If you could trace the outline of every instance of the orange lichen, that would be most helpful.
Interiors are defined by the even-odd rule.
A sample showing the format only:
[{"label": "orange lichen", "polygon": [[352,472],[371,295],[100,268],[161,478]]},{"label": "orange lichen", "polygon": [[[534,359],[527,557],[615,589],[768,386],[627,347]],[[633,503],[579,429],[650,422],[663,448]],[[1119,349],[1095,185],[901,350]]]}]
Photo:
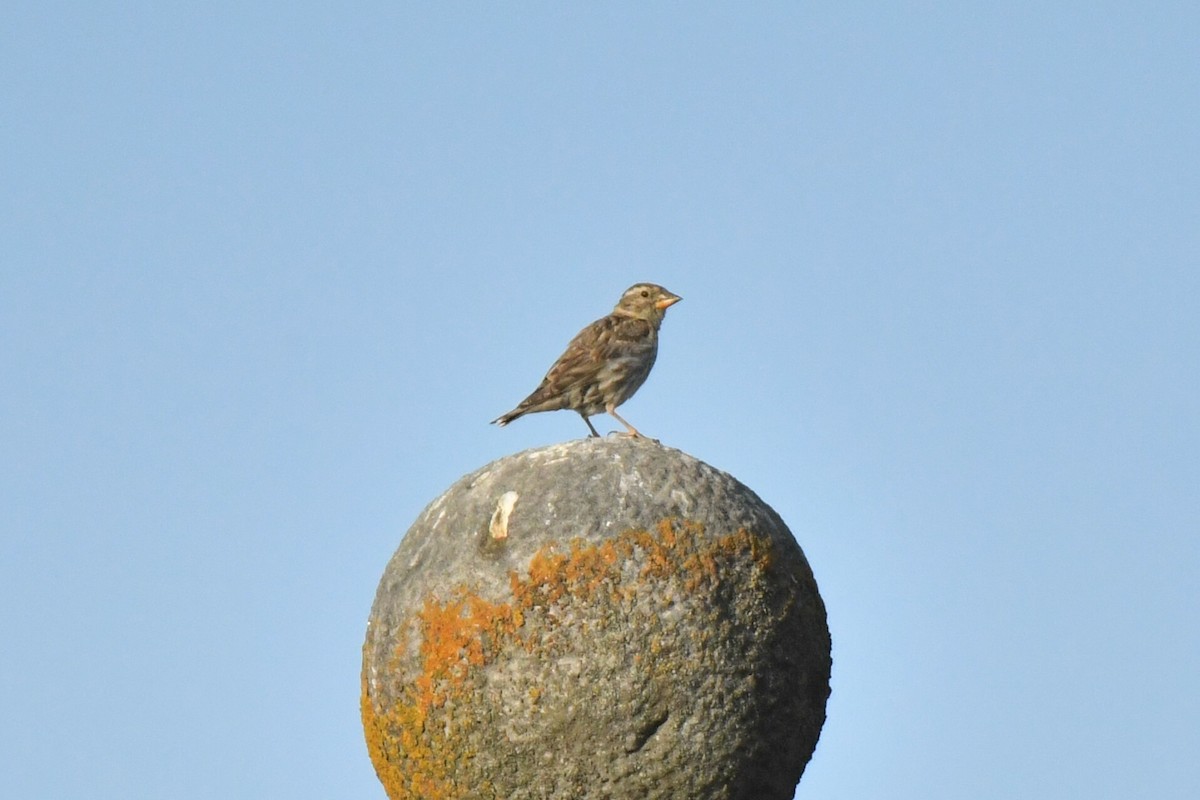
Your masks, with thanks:
[{"label": "orange lichen", "polygon": [[[427,596],[421,608],[399,630],[417,633],[416,664],[404,633],[395,642],[384,673],[394,682],[399,675],[414,675],[398,688],[397,696],[371,698],[364,668],[361,710],[370,757],[389,797],[398,800],[494,796],[487,784],[462,785],[456,780],[472,755],[465,745],[467,729],[474,723],[473,715],[449,715],[446,708],[451,701],[460,707],[480,700],[480,670],[514,648],[543,656],[560,617],[550,610],[567,603],[628,609],[640,593],[672,581],[677,588],[664,594],[667,603],[677,590],[696,597],[719,582],[725,565],[749,562],[755,574],[771,566],[771,541],[743,530],[721,537],[706,537],[701,523],[667,519],[650,530],[628,530],[598,545],[574,538],[565,549],[550,543],[533,554],[525,574],[509,573],[511,600],[497,603],[480,597],[473,588],[458,585],[446,600]],[[543,694],[539,686],[528,690],[529,703],[536,704]],[[648,643],[650,653],[658,653],[663,646],[656,636]],[[629,562],[641,566],[635,573],[624,569]]]},{"label": "orange lichen", "polygon": [[455,598],[443,604],[429,597],[418,615],[421,632],[420,655],[424,668],[416,683],[424,707],[439,707],[445,699],[445,690],[439,687],[444,684],[453,687],[461,683],[470,668],[482,666],[485,660],[485,647],[490,641],[509,635],[519,623],[520,614],[509,604],[491,603],[467,592],[465,588],[460,587]]}]

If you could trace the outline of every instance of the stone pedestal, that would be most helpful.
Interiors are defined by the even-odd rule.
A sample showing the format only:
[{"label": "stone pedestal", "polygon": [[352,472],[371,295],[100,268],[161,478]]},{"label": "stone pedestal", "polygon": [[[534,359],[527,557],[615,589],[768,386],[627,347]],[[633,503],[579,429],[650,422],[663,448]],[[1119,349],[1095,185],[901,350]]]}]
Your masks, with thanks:
[{"label": "stone pedestal", "polygon": [[830,643],[823,604],[804,554],[778,515],[746,487],[722,471],[648,439],[584,439],[505,457],[460,480],[425,509],[406,535],[384,572],[370,616],[363,658],[362,715],[370,757],[391,800],[440,798],[670,800],[789,800],[818,739],[829,693]]}]

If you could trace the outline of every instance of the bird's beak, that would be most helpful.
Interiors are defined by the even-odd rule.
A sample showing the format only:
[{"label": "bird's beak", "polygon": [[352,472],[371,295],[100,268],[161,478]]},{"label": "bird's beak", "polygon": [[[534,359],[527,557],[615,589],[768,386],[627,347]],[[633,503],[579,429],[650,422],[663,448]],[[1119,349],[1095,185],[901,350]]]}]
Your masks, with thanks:
[{"label": "bird's beak", "polygon": [[682,299],[680,296],[670,295],[655,302],[655,307],[660,310],[664,310]]}]

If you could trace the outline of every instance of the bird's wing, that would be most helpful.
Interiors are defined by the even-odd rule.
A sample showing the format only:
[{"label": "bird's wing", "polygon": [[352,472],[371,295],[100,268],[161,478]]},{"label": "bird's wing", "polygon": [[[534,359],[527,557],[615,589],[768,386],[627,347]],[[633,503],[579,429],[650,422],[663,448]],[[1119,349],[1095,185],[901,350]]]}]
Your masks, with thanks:
[{"label": "bird's wing", "polygon": [[614,359],[626,357],[644,347],[652,346],[651,326],[643,320],[610,315],[592,323],[579,332],[571,341],[563,353],[548,371],[543,381],[542,388],[558,392],[595,382],[598,378],[600,369]]},{"label": "bird's wing", "polygon": [[548,371],[541,387],[554,392],[561,392],[593,381],[608,352],[612,347],[613,334],[617,318],[609,316],[595,321],[583,329],[573,338],[564,351]]},{"label": "bird's wing", "polygon": [[654,332],[651,324],[643,320],[614,315],[609,315],[588,325],[573,338],[563,353],[550,368],[537,388],[518,406],[518,410],[544,410],[567,407],[567,400],[586,396],[605,379],[612,365],[638,356],[654,346]]}]

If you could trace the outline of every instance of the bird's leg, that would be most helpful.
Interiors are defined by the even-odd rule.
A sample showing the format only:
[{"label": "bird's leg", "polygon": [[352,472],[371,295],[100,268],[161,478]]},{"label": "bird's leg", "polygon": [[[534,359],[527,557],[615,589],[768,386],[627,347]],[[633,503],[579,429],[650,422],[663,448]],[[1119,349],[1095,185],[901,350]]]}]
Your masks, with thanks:
[{"label": "bird's leg", "polygon": [[635,428],[616,413],[615,406],[606,407],[606,412],[622,424],[629,432],[626,434],[634,438],[644,438]]},{"label": "bird's leg", "polygon": [[587,415],[582,412],[579,412],[583,420],[588,427],[590,431],[590,437],[600,438],[600,436],[590,421]]}]

